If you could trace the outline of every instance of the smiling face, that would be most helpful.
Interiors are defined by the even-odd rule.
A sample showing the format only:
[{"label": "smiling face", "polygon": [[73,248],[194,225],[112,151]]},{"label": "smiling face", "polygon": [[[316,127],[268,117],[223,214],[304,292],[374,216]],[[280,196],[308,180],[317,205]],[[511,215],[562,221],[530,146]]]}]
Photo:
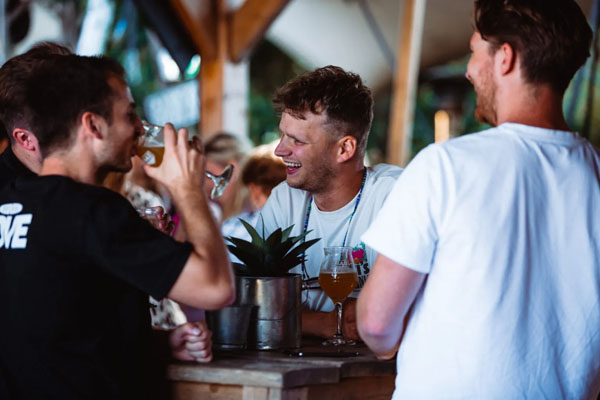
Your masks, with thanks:
[{"label": "smiling face", "polygon": [[132,157],[136,154],[137,144],[137,139],[142,130],[141,121],[135,111],[135,104],[129,88],[123,80],[115,77],[110,77],[109,83],[115,93],[112,111],[112,119],[111,124],[107,127],[109,132],[106,137],[103,149],[98,155],[100,164],[105,166],[107,170],[123,172],[129,171],[132,166]]},{"label": "smiling face", "polygon": [[304,119],[297,118],[288,112],[283,112],[279,127],[282,137],[275,151],[275,155],[282,158],[286,166],[286,180],[289,186],[307,191],[314,194],[322,192],[328,188],[330,180],[334,178],[335,156],[335,145],[336,141],[331,138],[331,134],[323,127],[327,117],[323,114],[314,114],[308,111],[303,114]]},{"label": "smiling face", "polygon": [[466,78],[473,84],[477,97],[477,103],[475,111],[476,120],[496,126],[497,117],[496,112],[496,94],[497,86],[493,76],[494,56],[490,50],[490,43],[482,38],[479,32],[474,32],[470,41],[471,56],[467,68]]}]

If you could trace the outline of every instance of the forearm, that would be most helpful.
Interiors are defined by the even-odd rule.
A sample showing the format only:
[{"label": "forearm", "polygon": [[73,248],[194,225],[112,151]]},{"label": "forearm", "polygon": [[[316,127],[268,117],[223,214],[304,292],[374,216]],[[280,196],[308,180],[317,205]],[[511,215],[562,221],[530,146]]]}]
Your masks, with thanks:
[{"label": "forearm", "polygon": [[328,312],[306,311],[302,311],[302,334],[321,337],[331,337],[335,332],[335,320],[332,314]]}]

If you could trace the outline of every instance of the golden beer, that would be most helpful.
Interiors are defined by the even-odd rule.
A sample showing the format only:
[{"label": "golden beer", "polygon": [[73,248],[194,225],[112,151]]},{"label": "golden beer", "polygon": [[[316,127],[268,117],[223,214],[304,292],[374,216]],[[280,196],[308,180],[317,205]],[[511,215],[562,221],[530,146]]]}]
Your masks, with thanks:
[{"label": "golden beer", "polygon": [[151,166],[156,166],[160,165],[163,159],[165,149],[163,145],[163,147],[159,147],[139,146],[136,153],[141,158],[143,162]]},{"label": "golden beer", "polygon": [[321,287],[330,298],[335,302],[342,302],[354,289],[358,283],[358,278],[356,272],[320,272],[318,280]]}]

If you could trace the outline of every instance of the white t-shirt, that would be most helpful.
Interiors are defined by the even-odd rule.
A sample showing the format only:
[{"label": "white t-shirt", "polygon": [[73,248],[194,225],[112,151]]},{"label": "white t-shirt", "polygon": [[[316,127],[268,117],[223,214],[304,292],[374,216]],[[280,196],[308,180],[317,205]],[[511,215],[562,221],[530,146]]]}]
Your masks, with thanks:
[{"label": "white t-shirt", "polygon": [[380,213],[362,238],[366,243],[397,263],[428,275],[422,290],[418,295],[398,353],[395,399],[595,399],[600,389],[600,157],[590,144],[573,133],[506,123],[496,128],[427,147],[410,164],[395,185]]},{"label": "white t-shirt", "polygon": [[[306,236],[306,240],[322,238],[306,251],[306,266],[309,277],[318,277],[320,265],[324,257],[324,247],[333,246],[342,246],[346,232],[348,232],[345,246],[352,246],[360,282],[352,297],[356,296],[366,279],[376,255],[374,251],[361,242],[360,237],[370,224],[380,208],[396,180],[402,171],[401,167],[380,164],[368,170],[365,184],[357,210],[351,222],[350,217],[354,209],[357,197],[338,210],[327,212],[319,210],[313,199],[307,230],[311,232]],[[293,224],[292,236],[302,235],[310,193],[290,187],[284,181],[273,190],[261,213],[264,223],[266,236],[279,227],[284,229]],[[307,300],[304,306],[311,310],[328,311],[333,310],[333,303],[322,290],[312,289],[303,295],[303,300]],[[256,231],[262,233],[261,219],[259,218]],[[302,268],[298,266],[289,272],[302,273]]]}]

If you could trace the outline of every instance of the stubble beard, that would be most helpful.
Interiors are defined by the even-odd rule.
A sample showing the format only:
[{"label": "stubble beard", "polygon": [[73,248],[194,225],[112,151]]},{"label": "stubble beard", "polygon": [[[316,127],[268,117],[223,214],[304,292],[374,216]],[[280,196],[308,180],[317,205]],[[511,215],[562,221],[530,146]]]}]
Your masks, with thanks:
[{"label": "stubble beard", "polygon": [[490,70],[490,72],[483,76],[480,84],[474,86],[477,98],[477,104],[474,113],[475,118],[480,122],[489,124],[495,126],[497,118],[496,117],[496,107],[495,103],[496,93],[496,86]]},{"label": "stubble beard", "polygon": [[289,186],[306,191],[312,194],[317,194],[327,190],[330,186],[330,182],[334,175],[333,170],[328,160],[323,159],[314,162],[315,167],[310,170],[301,171],[305,174],[305,178],[298,182],[291,182],[287,180]]}]

